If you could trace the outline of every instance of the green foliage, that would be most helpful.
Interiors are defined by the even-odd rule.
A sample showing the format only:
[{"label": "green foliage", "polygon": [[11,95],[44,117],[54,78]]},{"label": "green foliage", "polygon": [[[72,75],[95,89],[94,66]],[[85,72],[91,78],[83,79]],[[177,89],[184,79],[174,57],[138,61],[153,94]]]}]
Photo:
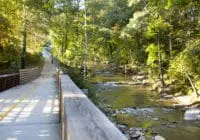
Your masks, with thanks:
[{"label": "green foliage", "polygon": [[153,68],[157,68],[158,66],[157,61],[158,63],[158,47],[154,44],[150,44],[146,50],[146,51],[148,54],[147,65],[151,66]]},{"label": "green foliage", "polygon": [[[102,62],[111,63],[118,67],[126,65],[148,66],[152,77],[160,78],[169,82],[166,84],[179,83],[178,89],[184,86],[184,89],[189,89],[190,85],[188,81],[188,75],[194,83],[198,83],[200,72],[199,40],[200,24],[199,11],[200,3],[195,0],[129,0],[86,0],[85,6],[81,0],[50,0],[46,1],[34,0],[25,0],[21,1],[9,0],[1,0],[0,13],[0,64],[2,69],[14,67],[18,67],[21,53],[21,44],[24,44],[22,39],[25,31],[27,36],[27,43],[26,43],[28,55],[27,61],[31,63],[38,63],[40,58],[38,53],[41,51],[41,46],[44,44],[48,34],[53,47],[52,53],[56,57],[65,65],[80,69],[87,64],[89,66],[97,62]],[[165,79],[161,77],[165,76]]]},{"label": "green foliage", "polygon": [[40,66],[42,66],[44,62],[43,58],[41,54],[42,53],[38,53],[30,54],[32,53],[27,53],[27,67]]},{"label": "green foliage", "polygon": [[192,80],[196,81],[198,90],[199,88],[198,83],[200,76],[199,78],[200,71],[200,67],[199,63],[200,57],[199,45],[200,41],[199,39],[193,39],[195,40],[188,41],[187,45],[186,43],[186,48],[181,52],[171,61],[169,69],[169,73],[173,80],[177,82],[177,84],[178,84],[182,85],[182,89],[185,85],[189,85],[188,82],[187,77],[188,75],[192,77]]},{"label": "green foliage", "polygon": [[146,34],[147,38],[151,38],[154,37],[161,31],[167,30],[170,26],[168,22],[166,22],[161,18],[163,17],[159,17],[156,19],[154,18],[149,21],[149,25],[147,29],[147,33]]},{"label": "green foliage", "polygon": [[98,99],[95,93],[95,90],[91,84],[86,80],[84,80],[83,74],[82,74],[80,69],[75,68],[66,66],[67,65],[62,65],[62,68],[70,77],[80,89],[88,89],[88,97],[96,104],[98,104]]},{"label": "green foliage", "polygon": [[[20,68],[20,58],[28,52],[28,57],[31,56],[32,60],[29,58],[27,58],[28,62],[26,63],[29,65],[33,63],[39,62],[40,61],[35,59],[41,59],[41,57],[39,57],[37,53],[41,52],[41,47],[46,39],[45,36],[47,29],[46,23],[47,24],[45,13],[41,11],[38,7],[35,7],[36,3],[33,6],[33,0],[25,0],[21,1],[11,0],[1,0],[0,3],[0,65],[0,69],[11,69],[15,70]],[[27,51],[22,53],[22,44],[24,44],[26,48],[28,48],[24,50]],[[22,39],[25,32],[26,32],[26,38]],[[25,45],[23,41],[25,39],[27,43]],[[30,56],[29,54],[30,52],[31,54]]]},{"label": "green foliage", "polygon": [[0,46],[0,70],[9,69],[13,69],[15,70],[19,68],[19,60],[18,55],[19,57],[19,50],[18,52],[17,47],[10,45],[7,47],[3,47],[1,48]]},{"label": "green foliage", "polygon": [[[147,1],[139,0],[119,0],[115,1],[109,0],[98,0],[100,1],[87,0],[86,7],[87,19],[85,17],[84,8],[82,8],[76,0],[69,0],[65,2],[60,0],[59,3],[64,6],[51,9],[55,12],[49,25],[50,29],[50,34],[54,47],[53,51],[54,55],[58,57],[60,61],[67,65],[77,68],[82,68],[85,61],[91,65],[96,62],[106,62],[114,64],[117,66],[127,65],[148,66],[151,75],[157,82],[157,78],[162,78],[167,81],[171,81],[166,84],[170,84],[177,80],[184,89],[188,89],[190,85],[186,77],[183,73],[188,73],[194,82],[199,80],[199,58],[198,51],[193,51],[198,48],[199,40],[199,9],[199,3],[195,1],[183,0],[168,0],[164,1],[160,0],[151,0]],[[88,44],[87,53],[86,55],[85,42],[85,26],[87,28]],[[84,25],[85,18],[88,26]]]},{"label": "green foliage", "polygon": [[[146,51],[148,54],[147,62],[147,66],[149,66],[150,70],[151,77],[152,76],[154,76],[158,74],[159,72],[159,65],[158,60],[159,62],[158,51],[158,46],[154,44],[151,44],[147,47]],[[165,52],[162,50],[160,50],[161,55],[162,63],[166,63],[167,62],[167,58]]]},{"label": "green foliage", "polygon": [[197,40],[192,40],[188,42],[185,49],[177,55],[171,63],[169,70],[170,71],[172,75],[182,74],[183,75],[187,73],[193,75],[199,75],[200,70],[199,63],[200,53],[199,48],[199,44],[200,40],[199,39]]}]

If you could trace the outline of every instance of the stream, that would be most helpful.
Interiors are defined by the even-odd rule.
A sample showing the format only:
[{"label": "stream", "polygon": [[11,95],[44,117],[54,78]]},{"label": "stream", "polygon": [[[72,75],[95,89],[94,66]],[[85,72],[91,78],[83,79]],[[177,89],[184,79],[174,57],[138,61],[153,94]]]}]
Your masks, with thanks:
[{"label": "stream", "polygon": [[[128,84],[131,79],[131,77],[127,77],[122,75],[113,74],[109,72],[98,72],[95,76],[89,79],[94,86],[96,90],[97,95],[101,103],[106,107],[108,111],[104,111],[107,116],[110,116],[113,121],[117,123],[118,128],[130,139],[136,139],[140,140],[145,139],[155,139],[155,136],[160,136],[156,139],[177,140],[200,140],[200,121],[184,121],[184,109],[176,109],[171,106],[173,104],[167,100],[161,100],[159,94],[154,91],[150,91],[148,86],[140,85],[134,85]],[[140,137],[134,133],[134,136],[130,138],[130,131],[132,129],[144,137]],[[119,84],[122,82],[127,84]]]}]

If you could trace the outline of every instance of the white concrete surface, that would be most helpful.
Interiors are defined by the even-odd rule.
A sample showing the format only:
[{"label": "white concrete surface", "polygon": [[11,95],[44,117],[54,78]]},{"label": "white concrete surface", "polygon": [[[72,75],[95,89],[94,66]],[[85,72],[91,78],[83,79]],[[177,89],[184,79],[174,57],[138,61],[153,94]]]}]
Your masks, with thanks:
[{"label": "white concrete surface", "polygon": [[0,93],[0,140],[57,140],[61,139],[60,131],[59,116],[59,105],[57,92],[55,75],[56,73],[56,68],[52,63],[51,65],[51,60],[47,52],[43,52],[44,56],[46,57],[44,66],[41,77],[33,81],[26,84],[15,87],[6,91]]}]

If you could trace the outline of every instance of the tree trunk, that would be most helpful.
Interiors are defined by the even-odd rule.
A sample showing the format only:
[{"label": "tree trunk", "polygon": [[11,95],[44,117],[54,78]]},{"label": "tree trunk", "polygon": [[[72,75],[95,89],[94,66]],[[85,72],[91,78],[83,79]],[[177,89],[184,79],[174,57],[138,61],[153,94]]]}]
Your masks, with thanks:
[{"label": "tree trunk", "polygon": [[26,12],[26,8],[24,4],[23,7],[23,27],[22,36],[23,40],[22,38],[23,42],[22,46],[21,59],[21,69],[25,69],[26,65],[26,56],[27,42],[27,23]]},{"label": "tree trunk", "polygon": [[127,74],[127,65],[125,63],[124,68],[124,74]]},{"label": "tree trunk", "polygon": [[63,59],[63,55],[64,43],[64,37],[62,37],[62,45],[60,51],[61,56]]},{"label": "tree trunk", "polygon": [[62,40],[64,40],[62,42],[61,53],[62,59],[64,55],[64,49],[65,43],[64,39],[65,41],[64,37],[64,35]]},{"label": "tree trunk", "polygon": [[159,66],[159,70],[160,76],[161,86],[164,87],[165,85],[163,74],[162,63],[162,55],[160,49],[160,30],[157,35],[157,40],[158,52],[158,56]]},{"label": "tree trunk", "polygon": [[169,40],[169,45],[170,57],[170,61],[172,58],[172,35],[170,33]]},{"label": "tree trunk", "polygon": [[62,59],[63,59],[65,51],[67,47],[68,34],[67,33],[67,13],[65,13],[65,19],[64,32],[62,38],[62,42],[61,51],[60,49]]},{"label": "tree trunk", "polygon": [[26,65],[26,55],[27,41],[27,34],[26,27],[26,23],[24,23],[24,27],[23,36],[23,43],[22,50],[21,63],[21,69],[25,69]]},{"label": "tree trunk", "polygon": [[[170,60],[172,60],[172,34],[170,32],[169,39],[169,48],[170,56]],[[170,25],[171,23],[171,15],[170,17]]]},{"label": "tree trunk", "polygon": [[195,20],[195,15],[194,8],[192,6],[190,9],[191,17],[191,21],[194,22]]},{"label": "tree trunk", "polygon": [[[73,43],[76,45],[74,45],[78,55],[78,47],[79,33],[79,26],[77,26],[76,29],[76,40],[75,41],[77,42]],[[79,14],[77,14],[77,21],[79,21]]]},{"label": "tree trunk", "polygon": [[140,62],[141,58],[141,53],[140,55],[141,51],[140,37],[140,33],[138,32],[136,32],[136,36],[137,48],[137,52],[136,56],[137,54],[137,58]]},{"label": "tree trunk", "polygon": [[67,47],[67,40],[68,38],[67,33],[67,29],[66,29],[63,39],[64,43],[63,41],[62,55],[63,56]]},{"label": "tree trunk", "polygon": [[186,74],[187,79],[188,79],[193,90],[197,97],[198,96],[199,96],[198,92],[190,76],[188,75],[190,74]]},{"label": "tree trunk", "polygon": [[86,25],[87,27],[87,15],[86,4],[86,0],[85,1],[85,11],[84,9],[85,15],[85,24],[84,22],[85,26],[85,32],[84,36],[85,36],[84,51],[84,80],[86,80],[87,74],[87,56],[88,42],[87,29]]},{"label": "tree trunk", "polygon": [[111,60],[112,58],[113,54],[112,56],[113,52],[113,48],[112,43],[108,42],[109,49],[109,53]]},{"label": "tree trunk", "polygon": [[67,42],[68,38],[67,29],[68,28],[67,25],[67,13],[65,13],[65,27],[64,25],[65,28],[63,36],[62,50],[62,54],[61,52],[63,58],[65,51],[67,47]]}]

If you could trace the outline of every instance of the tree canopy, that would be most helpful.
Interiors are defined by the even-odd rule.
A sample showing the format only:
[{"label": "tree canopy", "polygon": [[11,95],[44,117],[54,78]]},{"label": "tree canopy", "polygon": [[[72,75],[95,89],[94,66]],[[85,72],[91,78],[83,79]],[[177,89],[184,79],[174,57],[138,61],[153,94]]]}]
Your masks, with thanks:
[{"label": "tree canopy", "polygon": [[147,69],[152,80],[156,81],[159,79],[161,82],[161,86],[166,86],[170,84],[176,84],[175,89],[181,89],[186,93],[193,91],[197,94],[200,89],[199,81],[200,69],[199,65],[200,49],[200,8],[200,2],[197,0],[114,0],[47,0],[1,0],[0,13],[0,63],[1,67],[10,67],[14,65],[18,65],[20,57],[25,59],[26,49],[31,50],[35,50],[44,44],[44,41],[51,40],[53,47],[53,55],[64,64],[76,68],[89,68],[93,63],[100,62],[112,63],[118,67],[123,66],[136,66],[142,69]]}]

